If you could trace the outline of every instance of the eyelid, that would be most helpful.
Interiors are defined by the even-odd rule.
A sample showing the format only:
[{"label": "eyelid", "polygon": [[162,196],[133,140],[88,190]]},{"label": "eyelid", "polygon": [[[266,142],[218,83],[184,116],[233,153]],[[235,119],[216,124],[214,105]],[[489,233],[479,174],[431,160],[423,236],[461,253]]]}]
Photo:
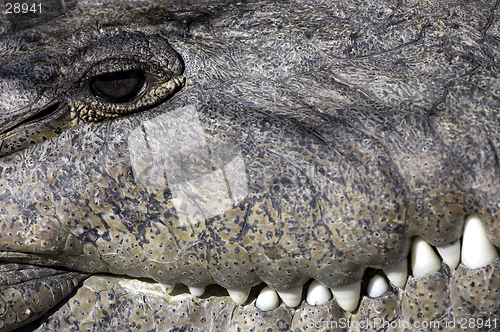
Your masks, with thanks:
[{"label": "eyelid", "polygon": [[[184,71],[184,62],[181,56],[168,43],[164,35],[156,32],[146,36],[142,33],[126,31],[111,31],[109,35],[100,38],[100,42],[82,50],[80,60],[77,64],[77,69],[72,71],[80,72],[79,78],[75,78],[73,85],[68,87],[68,91],[66,95],[66,103],[69,109],[69,120],[73,126],[85,122],[101,121],[116,118],[151,108],[168,99],[184,86],[186,79],[182,75]],[[140,71],[144,76],[144,83],[133,97],[125,100],[109,98],[104,98],[92,92],[91,85],[95,77],[127,71]],[[137,41],[142,42],[143,48],[136,45]],[[129,44],[130,40],[134,40],[134,45]],[[110,53],[110,49],[114,50]]]},{"label": "eyelid", "polygon": [[141,62],[137,61],[133,59],[123,58],[110,58],[99,62],[91,67],[85,74],[83,79],[86,80],[90,79],[94,77],[106,74],[123,71],[140,70],[147,70],[148,68],[155,67],[154,63],[149,64],[145,64]]},{"label": "eyelid", "polygon": [[[185,83],[185,77],[177,75],[168,69],[164,68],[152,61],[146,64],[138,61],[125,58],[111,58],[98,63],[88,70],[73,93],[69,97],[67,101],[70,109],[71,116],[71,122],[75,125],[82,122],[92,122],[115,118],[143,110],[152,107],[169,98],[177,91],[183,87]],[[144,85],[136,96],[127,101],[118,101],[108,100],[95,95],[92,91],[91,86],[92,81],[97,77],[103,75],[116,73],[126,71],[139,71],[144,74]]]}]

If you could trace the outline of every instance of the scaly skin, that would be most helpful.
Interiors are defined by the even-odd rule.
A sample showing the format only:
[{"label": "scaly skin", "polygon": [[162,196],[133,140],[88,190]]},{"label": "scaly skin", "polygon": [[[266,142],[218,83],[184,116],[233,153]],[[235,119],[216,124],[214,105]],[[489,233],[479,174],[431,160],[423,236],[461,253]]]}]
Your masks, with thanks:
[{"label": "scaly skin", "polygon": [[[481,2],[448,4],[388,2],[282,2],[208,3],[126,2],[111,1],[107,4],[67,2],[67,15],[34,19],[25,25],[3,19],[0,76],[0,153],[0,277],[0,331],[9,331],[26,324],[25,330],[52,331],[165,331],[174,330],[225,331],[378,330],[391,331],[418,330],[422,322],[439,322],[442,330],[457,331],[450,323],[474,322],[470,330],[494,330],[499,318],[500,259],[473,270],[462,264],[453,269],[444,264],[440,270],[418,279],[410,276],[404,287],[392,286],[382,297],[368,298],[366,288],[370,277],[406,258],[416,235],[437,247],[461,240],[465,215],[479,215],[494,246],[500,247],[498,150],[500,137],[498,3]],[[331,288],[363,281],[359,306],[352,312],[345,312],[334,299],[315,307],[304,301],[293,309],[285,305],[264,313],[253,302],[264,283],[281,292],[303,286],[312,278]],[[145,74],[145,88],[125,102],[113,102],[93,93],[92,83],[99,74],[138,70]],[[247,302],[237,306],[221,287],[231,289],[254,287]],[[181,285],[208,288],[200,299],[187,294]],[[51,105],[58,105],[47,119],[35,119],[29,116]],[[479,327],[479,319],[490,319],[490,325]],[[437,326],[425,327],[421,330],[439,330]],[[358,328],[370,321],[374,326]],[[54,296],[33,296],[45,292]]]}]

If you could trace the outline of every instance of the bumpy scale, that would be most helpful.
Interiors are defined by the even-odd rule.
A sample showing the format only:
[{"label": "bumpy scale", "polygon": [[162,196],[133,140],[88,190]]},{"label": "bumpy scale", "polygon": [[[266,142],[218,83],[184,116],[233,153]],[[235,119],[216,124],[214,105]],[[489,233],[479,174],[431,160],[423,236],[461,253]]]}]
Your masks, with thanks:
[{"label": "bumpy scale", "polygon": [[[499,143],[498,20],[496,5],[488,3],[403,3],[369,1],[365,3],[300,1],[172,4],[111,1],[105,6],[90,1],[68,3],[65,13],[23,24],[1,17],[0,108],[0,260],[0,331],[10,331],[28,322],[39,331],[135,330],[301,330],[312,327],[334,331],[336,324],[386,321],[399,324],[448,323],[482,319],[480,330],[494,331],[498,312],[498,248],[500,244],[498,150]],[[41,290],[58,294],[38,308],[32,294]],[[29,322],[49,310],[48,316],[34,323]],[[474,248],[469,243],[480,240],[485,245]],[[23,271],[37,271],[26,278]],[[478,262],[470,256],[487,258]]]}]

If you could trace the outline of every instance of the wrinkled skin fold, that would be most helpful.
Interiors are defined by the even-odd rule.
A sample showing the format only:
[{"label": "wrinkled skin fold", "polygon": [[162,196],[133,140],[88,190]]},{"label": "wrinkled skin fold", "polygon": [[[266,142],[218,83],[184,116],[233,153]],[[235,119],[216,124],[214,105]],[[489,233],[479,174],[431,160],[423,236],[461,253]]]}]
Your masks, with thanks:
[{"label": "wrinkled skin fold", "polygon": [[[9,17],[1,18],[0,71],[0,151],[0,330],[75,331],[252,331],[314,331],[495,330],[499,313],[500,260],[472,269],[461,263],[455,268],[443,263],[441,268],[421,278],[410,276],[403,287],[392,285],[381,297],[367,296],[368,278],[406,259],[416,236],[439,248],[461,240],[467,215],[479,216],[489,241],[500,248],[500,204],[499,149],[500,131],[498,67],[500,28],[496,2],[437,4],[429,2],[372,2],[268,1],[189,3],[160,1],[147,3],[108,1],[107,6],[89,2],[70,2],[62,9],[54,5],[50,16],[35,16],[24,25]],[[253,302],[265,284],[282,293],[309,284],[313,278],[329,289],[361,282],[361,298],[355,310],[347,313],[334,299],[316,307],[303,300],[296,308],[282,304],[272,311],[260,311]],[[128,77],[119,100],[105,100],[113,89],[94,95],[104,78]],[[237,306],[224,289],[252,289],[248,300]],[[186,287],[207,289],[201,297],[191,296]],[[29,69],[16,74],[23,58]]]}]

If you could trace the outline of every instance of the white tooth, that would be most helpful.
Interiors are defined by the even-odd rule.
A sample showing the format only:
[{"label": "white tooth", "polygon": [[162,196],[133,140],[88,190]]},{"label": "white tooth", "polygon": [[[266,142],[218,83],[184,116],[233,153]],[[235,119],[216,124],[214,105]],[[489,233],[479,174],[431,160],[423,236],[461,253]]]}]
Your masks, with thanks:
[{"label": "white tooth", "polygon": [[332,293],[340,307],[344,309],[344,310],[348,312],[352,312],[358,305],[360,297],[360,289],[361,281],[354,283],[343,287],[331,288]]},{"label": "white tooth", "polygon": [[171,285],[160,283],[159,284],[160,288],[167,294],[170,294],[174,288],[175,286],[176,285]]},{"label": "white tooth", "polygon": [[436,247],[439,253],[443,260],[450,268],[455,269],[458,265],[460,261],[460,256],[461,246],[460,241],[456,241],[456,242],[449,245]]},{"label": "white tooth", "polygon": [[313,305],[322,305],[326,303],[331,299],[332,295],[329,289],[322,285],[321,285],[319,281],[315,280],[310,284],[307,293],[306,301],[310,304]]},{"label": "white tooth", "polygon": [[439,258],[434,251],[430,244],[420,237],[416,237],[413,241],[412,245],[411,254],[411,261],[412,273],[415,278],[419,278],[429,274],[437,272],[441,267],[441,262]]},{"label": "white tooth", "polygon": [[295,307],[300,304],[302,296],[303,288],[303,286],[302,286],[287,290],[277,291],[279,295],[285,304],[290,307]]},{"label": "white tooth", "polygon": [[261,291],[256,300],[255,305],[257,308],[263,311],[269,311],[277,308],[279,304],[279,299],[277,294],[276,291],[267,286],[261,290]]},{"label": "white tooth", "polygon": [[400,288],[404,288],[408,277],[407,259],[406,258],[402,260],[402,261],[395,265],[391,267],[387,268],[383,270],[387,277],[393,285],[394,285]]},{"label": "white tooth", "polygon": [[203,295],[204,291],[205,291],[205,287],[200,287],[188,286],[190,293],[195,296],[199,296]]},{"label": "white tooth", "polygon": [[240,305],[244,303],[247,299],[251,290],[251,288],[238,288],[234,289],[227,289],[228,292],[232,300],[238,305]]},{"label": "white tooth", "polygon": [[370,281],[367,288],[368,296],[372,298],[376,298],[381,296],[386,293],[389,288],[388,284],[385,279],[385,278],[379,275],[375,275]]},{"label": "white tooth", "polygon": [[463,235],[462,244],[461,259],[463,264],[472,269],[480,268],[493,262],[498,256],[496,249],[489,239],[481,221],[477,216],[468,216],[465,221],[464,231]]}]

